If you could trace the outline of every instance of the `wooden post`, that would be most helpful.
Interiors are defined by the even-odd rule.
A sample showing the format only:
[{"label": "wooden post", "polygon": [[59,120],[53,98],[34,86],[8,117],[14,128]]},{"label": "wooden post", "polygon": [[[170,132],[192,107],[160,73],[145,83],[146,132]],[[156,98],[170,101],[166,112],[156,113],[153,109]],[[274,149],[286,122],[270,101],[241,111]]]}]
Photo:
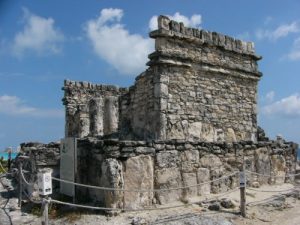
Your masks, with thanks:
[{"label": "wooden post", "polygon": [[18,169],[19,173],[19,196],[18,201],[18,205],[21,209],[22,195],[22,188],[23,190],[22,184],[22,180],[23,182],[21,173],[22,165],[22,161],[19,161],[19,171]]},{"label": "wooden post", "polygon": [[49,203],[48,196],[45,197],[44,195],[45,198],[43,198],[43,203],[42,207],[43,211],[43,216],[42,225],[48,225],[48,209]]},{"label": "wooden post", "polygon": [[8,171],[10,171],[11,167],[11,151],[9,151],[8,154]]},{"label": "wooden post", "polygon": [[240,207],[241,215],[244,217],[246,217],[246,182],[245,169],[244,164],[240,172]]}]

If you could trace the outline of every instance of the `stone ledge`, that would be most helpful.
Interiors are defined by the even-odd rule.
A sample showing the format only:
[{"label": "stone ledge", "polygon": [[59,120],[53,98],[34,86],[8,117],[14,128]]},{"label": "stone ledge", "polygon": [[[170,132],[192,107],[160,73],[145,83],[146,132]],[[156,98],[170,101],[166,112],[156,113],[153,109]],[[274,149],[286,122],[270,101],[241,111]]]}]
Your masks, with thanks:
[{"label": "stone ledge", "polygon": [[252,57],[256,60],[262,59],[262,57],[255,54],[254,46],[254,42],[247,42],[230,37],[216,32],[212,32],[204,30],[201,30],[193,28],[184,27],[184,24],[171,20],[165,16],[159,16],[158,21],[158,30],[153,31],[148,35],[152,38],[163,37],[173,37],[188,40],[186,41],[196,42],[201,45],[205,44],[213,46],[219,47],[226,50],[236,52],[236,53],[248,55]]}]

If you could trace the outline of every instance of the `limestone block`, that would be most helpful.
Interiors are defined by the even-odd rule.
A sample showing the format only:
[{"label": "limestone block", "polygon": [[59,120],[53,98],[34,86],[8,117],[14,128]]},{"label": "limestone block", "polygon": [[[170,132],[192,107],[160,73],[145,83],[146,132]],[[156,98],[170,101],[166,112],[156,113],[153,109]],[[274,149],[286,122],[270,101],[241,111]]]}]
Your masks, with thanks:
[{"label": "limestone block", "polygon": [[[213,193],[217,193],[224,192],[228,190],[230,186],[230,178],[225,178],[227,179],[218,180],[211,183],[211,192]],[[225,172],[224,171],[224,167],[220,166],[222,167],[216,167],[211,169],[210,172],[210,178],[211,180],[215,180],[222,177],[223,176]]]},{"label": "limestone block", "polygon": [[[198,184],[200,184],[204,182],[206,182],[210,180],[210,170],[206,168],[199,168],[197,171],[197,180]],[[198,186],[198,195],[205,195],[210,194],[210,183],[206,184],[204,184],[200,186]]]},{"label": "limestone block", "polygon": [[222,129],[215,129],[215,135],[214,140],[218,142],[224,142],[225,136],[224,138],[224,133]]},{"label": "limestone block", "polygon": [[[178,168],[165,168],[155,171],[155,187],[158,189],[164,189],[181,187],[183,185],[182,182],[181,174]],[[156,192],[156,197],[160,204],[165,204],[173,201],[180,200],[182,196],[182,190],[180,189],[178,190],[173,190]]]},{"label": "limestone block", "polygon": [[177,167],[178,164],[180,160],[179,157],[178,151],[174,150],[170,150],[172,151],[163,151],[156,154],[156,162],[158,167],[161,168],[166,168]]},{"label": "limestone block", "polygon": [[225,136],[225,141],[228,142],[235,142],[237,141],[235,133],[233,129],[232,128],[228,128],[226,133]]},{"label": "limestone block", "polygon": [[[122,170],[122,164],[118,161],[115,159],[110,158],[103,161],[101,168],[102,170],[101,184],[105,187],[120,188],[124,188],[124,184]],[[105,206],[109,208],[122,208],[123,204],[123,192],[121,191],[104,191],[104,196]]]},{"label": "limestone block", "polygon": [[279,155],[272,155],[271,158],[272,175],[273,174],[275,176],[274,179],[275,184],[283,184],[285,182],[286,166],[286,161],[284,157],[285,156]]},{"label": "limestone block", "polygon": [[168,96],[168,86],[166,84],[162,83],[156,83],[154,86],[154,96],[158,98],[160,97],[165,98],[169,97]]},{"label": "limestone block", "polygon": [[[141,156],[132,157],[127,160],[124,164],[124,187],[127,189],[153,189],[154,178],[153,161],[151,157],[147,155],[139,155]],[[134,192],[124,192],[124,207],[131,209],[139,209],[152,204],[153,192],[140,192],[142,193]]]},{"label": "limestone block", "polygon": [[102,98],[95,98],[90,101],[89,106],[90,125],[90,130],[91,134],[95,136],[99,135],[103,135],[103,105],[104,103]]},{"label": "limestone block", "polygon": [[90,131],[90,122],[89,118],[86,114],[82,114],[79,116],[78,133],[78,137],[80,138],[88,136]]},{"label": "limestone block", "polygon": [[164,16],[163,17],[162,15],[158,17],[158,29],[162,29],[169,30],[169,26],[170,20],[168,17]]},{"label": "limestone block", "polygon": [[195,140],[200,140],[201,136],[202,128],[202,123],[200,122],[192,122],[194,123],[190,123],[188,127],[188,139],[192,141]]},{"label": "limestone block", "polygon": [[204,124],[203,123],[202,128],[201,136],[204,141],[213,142],[215,138],[215,131],[213,126],[209,124]]},{"label": "limestone block", "polygon": [[105,135],[114,133],[115,132],[118,130],[119,112],[118,101],[118,97],[114,96],[108,96],[105,98],[104,109],[104,133]]},{"label": "limestone block", "polygon": [[200,164],[202,167],[209,168],[214,168],[221,167],[223,164],[218,156],[217,156],[213,154],[207,154],[200,158]]},{"label": "limestone block", "polygon": [[179,121],[178,121],[172,125],[171,124],[171,128],[168,129],[167,135],[167,139],[185,139],[185,136],[183,127],[181,122]]},{"label": "limestone block", "polygon": [[178,22],[171,20],[170,25],[171,30],[175,32],[180,32],[180,24]]},{"label": "limestone block", "polygon": [[196,170],[199,165],[199,151],[197,150],[186,150],[182,152],[181,153],[181,170],[184,172],[192,172],[196,171]]},{"label": "limestone block", "polygon": [[[255,162],[256,172],[260,174],[269,175],[267,176],[271,175],[271,164],[270,159],[269,152],[267,148],[257,148],[259,149],[255,150]],[[266,184],[270,181],[269,177],[262,176],[258,176],[258,182],[261,184]]]},{"label": "limestone block", "polygon": [[182,174],[183,184],[185,186],[194,186],[196,187],[191,187],[183,189],[184,195],[185,196],[189,198],[189,197],[193,197],[197,196],[197,177],[196,173],[187,173],[183,172]]}]

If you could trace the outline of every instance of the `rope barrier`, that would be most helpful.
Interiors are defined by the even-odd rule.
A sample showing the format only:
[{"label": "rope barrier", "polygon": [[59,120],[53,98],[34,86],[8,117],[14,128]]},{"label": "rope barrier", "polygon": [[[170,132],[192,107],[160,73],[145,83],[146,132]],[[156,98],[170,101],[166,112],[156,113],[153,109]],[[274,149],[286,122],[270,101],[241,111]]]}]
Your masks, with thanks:
[{"label": "rope barrier", "polygon": [[279,198],[279,197],[283,195],[278,195],[276,196],[272,196],[268,198],[261,200],[252,202],[245,204],[248,206],[254,206],[258,205],[262,203],[265,203],[272,200]]},{"label": "rope barrier", "polygon": [[235,172],[230,174],[226,176],[209,181],[200,183],[195,185],[184,186],[180,187],[173,188],[159,189],[130,189],[132,190],[127,189],[115,188],[105,187],[97,186],[82,184],[74,182],[61,179],[53,177],[51,178],[54,180],[66,183],[71,184],[78,186],[95,189],[102,190],[115,191],[134,192],[160,192],[165,191],[178,190],[183,189],[196,187],[201,186],[205,184],[210,184],[210,183],[225,179],[226,178],[230,177],[238,173],[237,171]]},{"label": "rope barrier", "polygon": [[295,190],[295,188],[292,188],[284,190],[277,190],[279,191],[272,190],[274,191],[270,190],[258,190],[253,188],[247,187],[247,190],[252,190],[258,192],[264,192],[277,193],[286,192]]},{"label": "rope barrier", "polygon": [[212,198],[201,201],[191,202],[186,204],[182,204],[173,206],[160,207],[156,208],[152,208],[134,209],[118,208],[114,208],[100,207],[84,205],[71,203],[61,201],[54,199],[49,199],[50,202],[53,202],[58,204],[71,206],[74,207],[90,209],[97,210],[105,210],[118,211],[120,210],[128,212],[145,211],[158,210],[169,209],[187,206],[190,205],[202,203],[214,200],[226,195],[227,195],[238,190],[238,188],[236,188],[234,189],[229,191],[221,194]]},{"label": "rope barrier", "polygon": [[22,170],[22,169],[21,167],[21,171],[20,171],[22,179],[28,186],[33,186],[34,184],[35,183],[31,183],[29,182],[25,179],[24,174]]},{"label": "rope barrier", "polygon": [[250,174],[254,174],[260,176],[268,177],[277,178],[281,178],[292,177],[300,175],[300,173],[296,174],[291,174],[283,176],[279,176],[271,175],[263,174],[259,173],[246,170],[245,172]]}]

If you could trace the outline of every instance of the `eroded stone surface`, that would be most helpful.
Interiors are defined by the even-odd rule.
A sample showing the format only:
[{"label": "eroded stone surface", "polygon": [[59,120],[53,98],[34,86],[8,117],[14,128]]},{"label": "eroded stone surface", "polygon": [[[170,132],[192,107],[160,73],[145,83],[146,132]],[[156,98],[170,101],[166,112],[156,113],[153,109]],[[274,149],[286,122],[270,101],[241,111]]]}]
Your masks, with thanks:
[{"label": "eroded stone surface", "polygon": [[[183,187],[181,174],[178,168],[163,168],[165,169],[157,170],[155,172],[155,185],[156,189],[165,189]],[[175,200],[180,200],[182,196],[182,190],[180,189],[178,190],[173,190],[156,192],[156,197],[158,200],[160,204],[165,204],[171,202]]]},{"label": "eroded stone surface", "polygon": [[260,184],[266,184],[270,182],[270,177],[267,177],[271,175],[271,164],[270,159],[269,152],[267,148],[260,148],[255,151],[255,161],[256,169],[257,173],[262,174],[267,176],[258,176],[258,178],[257,178]]},{"label": "eroded stone surface", "polygon": [[[153,161],[151,157],[146,155],[139,155],[141,156],[132,157],[125,161],[124,166],[124,185],[125,189],[133,190],[148,189],[153,189],[154,185],[153,183],[154,179]],[[151,205],[153,197],[153,192],[140,192],[142,193],[134,192],[124,192],[124,204],[125,208],[133,209],[137,209],[146,207]]]},{"label": "eroded stone surface", "polygon": [[[123,177],[122,164],[118,161],[115,159],[109,158],[104,161],[101,168],[102,170],[101,184],[105,187],[108,187],[120,189],[124,188],[124,182]],[[121,191],[104,191],[104,198],[105,206],[109,208],[122,208],[123,206],[123,192]]]}]

